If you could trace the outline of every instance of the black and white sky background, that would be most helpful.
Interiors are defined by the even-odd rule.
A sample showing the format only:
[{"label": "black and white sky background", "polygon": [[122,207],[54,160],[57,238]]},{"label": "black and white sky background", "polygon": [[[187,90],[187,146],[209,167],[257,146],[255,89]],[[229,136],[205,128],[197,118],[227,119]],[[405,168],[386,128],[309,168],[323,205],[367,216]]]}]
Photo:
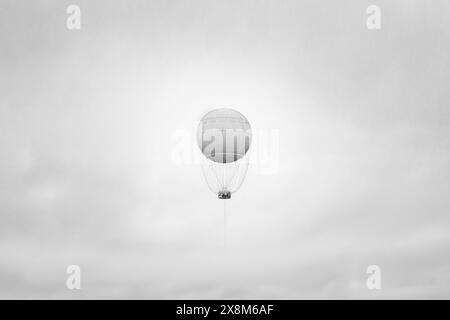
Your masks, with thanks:
[{"label": "black and white sky background", "polygon": [[[301,1],[259,0],[46,1],[0,0],[0,298],[211,298],[275,298],[450,298],[450,2],[446,0]],[[198,164],[175,165],[172,159],[175,130],[191,130],[205,112],[218,107],[232,107],[245,114],[255,130],[276,130],[279,134],[278,170],[266,175],[251,165],[242,189],[228,202],[228,246],[222,247],[222,203],[207,189]],[[379,265],[382,272],[382,290],[371,291],[366,288],[367,265]],[[66,289],[67,265],[79,265],[82,270],[82,291]],[[67,7],[73,3],[81,7],[81,30],[66,29]],[[367,6],[381,7],[381,30],[367,30]]]}]

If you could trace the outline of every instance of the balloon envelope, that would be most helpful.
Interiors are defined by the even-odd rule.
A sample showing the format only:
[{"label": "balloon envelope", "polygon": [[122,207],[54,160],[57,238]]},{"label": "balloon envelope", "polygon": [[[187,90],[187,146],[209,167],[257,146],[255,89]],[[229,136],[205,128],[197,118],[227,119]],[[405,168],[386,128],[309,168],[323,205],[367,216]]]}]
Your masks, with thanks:
[{"label": "balloon envelope", "polygon": [[198,145],[203,154],[209,159],[215,162],[222,163],[230,163],[240,159],[249,151],[252,136],[250,123],[241,113],[235,110],[227,108],[221,108],[208,112],[200,121],[197,132],[197,139]]}]

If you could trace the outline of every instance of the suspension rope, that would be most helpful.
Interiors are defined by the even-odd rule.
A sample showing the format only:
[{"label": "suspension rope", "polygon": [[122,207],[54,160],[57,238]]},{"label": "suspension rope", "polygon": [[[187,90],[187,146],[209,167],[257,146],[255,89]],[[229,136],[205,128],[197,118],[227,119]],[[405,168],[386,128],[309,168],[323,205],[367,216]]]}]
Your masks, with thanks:
[{"label": "suspension rope", "polygon": [[224,204],[223,209],[224,226],[223,234],[224,238],[224,247],[226,247],[226,242],[227,244],[226,239],[227,241],[226,236],[227,222],[226,215],[226,201],[228,200],[224,199],[222,200]]}]

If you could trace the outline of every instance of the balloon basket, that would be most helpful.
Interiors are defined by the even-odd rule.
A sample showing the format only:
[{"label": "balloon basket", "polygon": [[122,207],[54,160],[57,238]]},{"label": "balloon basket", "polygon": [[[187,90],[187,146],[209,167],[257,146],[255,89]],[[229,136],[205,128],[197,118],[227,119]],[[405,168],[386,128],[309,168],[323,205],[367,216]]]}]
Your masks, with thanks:
[{"label": "balloon basket", "polygon": [[219,191],[218,196],[219,199],[230,199],[231,197],[231,192],[226,190],[221,190],[223,191]]}]

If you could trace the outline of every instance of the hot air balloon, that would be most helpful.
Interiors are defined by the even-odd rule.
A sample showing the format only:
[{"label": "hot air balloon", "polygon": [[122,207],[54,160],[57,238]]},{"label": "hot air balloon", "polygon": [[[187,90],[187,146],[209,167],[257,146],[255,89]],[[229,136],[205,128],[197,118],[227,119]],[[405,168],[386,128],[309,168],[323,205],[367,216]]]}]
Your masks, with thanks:
[{"label": "hot air balloon", "polygon": [[197,132],[197,141],[200,149],[204,156],[202,168],[203,174],[208,185],[212,192],[218,195],[218,199],[230,199],[232,194],[238,190],[243,182],[248,168],[249,158],[247,154],[251,144],[252,136],[250,122],[239,112],[229,108],[221,108],[210,111],[204,115],[199,124]]}]

